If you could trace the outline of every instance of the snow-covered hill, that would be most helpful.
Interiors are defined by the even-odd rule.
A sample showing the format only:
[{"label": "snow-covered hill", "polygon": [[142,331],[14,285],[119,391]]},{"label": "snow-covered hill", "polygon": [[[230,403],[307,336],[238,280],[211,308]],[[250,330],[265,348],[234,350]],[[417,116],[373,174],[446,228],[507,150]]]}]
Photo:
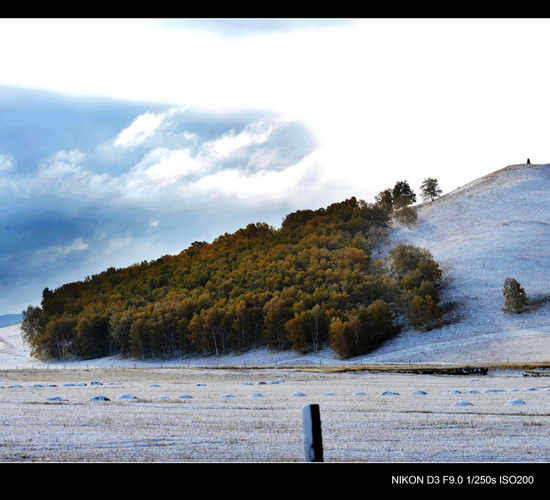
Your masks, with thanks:
[{"label": "snow-covered hill", "polygon": [[[456,303],[456,313],[461,315],[460,322],[426,333],[406,332],[369,357],[371,361],[452,362],[550,362],[550,302],[544,303],[544,299],[550,298],[550,165],[519,164],[513,165],[478,179],[434,201],[419,206],[419,220],[417,225],[410,229],[404,227],[396,228],[392,233],[392,243],[405,242],[429,249],[449,280],[443,299]],[[502,290],[505,277],[512,277],[519,281],[530,298],[540,302],[539,306],[530,312],[519,315],[509,315],[502,312],[503,302]]]},{"label": "snow-covered hill", "polygon": [[[409,243],[429,249],[440,264],[448,281],[442,300],[455,304],[456,322],[428,332],[406,331],[371,353],[350,362],[379,363],[539,363],[550,362],[550,301],[544,302],[550,295],[550,165],[513,165],[478,179],[432,202],[419,205],[419,223],[412,228],[396,227],[392,232],[392,245],[400,242]],[[291,352],[275,353],[262,349],[242,356],[174,361],[163,365],[191,364],[196,365],[229,364],[246,366],[279,364],[292,362],[321,363],[341,363],[330,349],[303,358]],[[41,365],[29,356],[29,350],[22,343],[18,324],[0,329],[0,367]],[[506,277],[516,278],[525,289],[529,297],[540,303],[534,310],[518,315],[510,315],[503,312],[502,288]],[[91,366],[111,365],[115,363],[134,364],[134,360],[107,359],[81,362]],[[142,364],[159,364],[158,360]]]},{"label": "snow-covered hill", "polygon": [[8,314],[0,316],[0,328],[2,327],[11,325],[22,321],[24,315],[20,314]]}]

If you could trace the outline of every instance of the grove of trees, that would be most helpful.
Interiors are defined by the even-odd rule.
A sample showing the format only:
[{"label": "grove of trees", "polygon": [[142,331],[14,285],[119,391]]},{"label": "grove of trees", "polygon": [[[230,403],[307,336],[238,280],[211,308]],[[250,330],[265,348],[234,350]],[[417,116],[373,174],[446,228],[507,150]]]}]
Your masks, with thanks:
[{"label": "grove of trees", "polygon": [[36,356],[43,359],[87,359],[116,354],[139,358],[169,358],[194,355],[219,355],[264,346],[276,350],[293,349],[301,353],[313,352],[330,345],[343,358],[364,354],[407,324],[420,330],[432,327],[442,315],[438,306],[442,271],[428,251],[409,245],[397,245],[382,259],[380,252],[388,242],[388,231],[396,212],[408,206],[414,198],[403,183],[390,192],[390,203],[381,199],[372,204],[353,198],[315,210],[302,210],[287,214],[278,230],[264,223],[253,223],[231,234],[224,234],[210,243],[196,242],[180,253],[119,269],[111,268],[81,281],[66,284],[55,290],[44,289],[40,307],[30,306],[24,312],[23,331]]},{"label": "grove of trees", "polygon": [[411,227],[417,222],[417,212],[415,208],[410,206],[416,202],[416,195],[409,185],[407,181],[397,181],[393,188],[389,188],[382,191],[376,196],[376,202],[387,210],[391,214],[392,218],[398,222]]}]

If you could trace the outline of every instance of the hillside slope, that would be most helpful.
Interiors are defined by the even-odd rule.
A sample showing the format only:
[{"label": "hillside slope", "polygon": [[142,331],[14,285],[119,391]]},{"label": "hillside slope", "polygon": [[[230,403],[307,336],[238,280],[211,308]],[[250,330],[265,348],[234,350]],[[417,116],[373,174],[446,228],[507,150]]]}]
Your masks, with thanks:
[{"label": "hillside slope", "polygon": [[[193,365],[225,364],[268,365],[287,363],[404,363],[550,363],[550,301],[545,301],[550,295],[550,165],[513,165],[480,178],[430,203],[419,205],[419,221],[413,228],[395,227],[391,232],[392,246],[399,242],[410,243],[430,250],[443,269],[448,282],[442,299],[455,305],[452,314],[457,318],[453,323],[428,332],[405,331],[372,352],[359,358],[342,361],[329,349],[307,356],[301,356],[293,351],[271,352],[266,348],[253,350],[241,356],[232,355],[191,360]],[[0,368],[39,364],[28,355],[30,350],[22,344],[18,325],[0,328]],[[538,306],[518,316],[503,313],[502,285],[506,277],[515,277]],[[69,363],[73,365],[85,363],[94,366],[117,363],[134,364],[136,360],[120,360],[117,356],[101,359]],[[174,359],[164,365],[190,364],[190,360]],[[137,364],[156,364],[155,359]]]},{"label": "hillside slope", "polygon": [[[369,356],[369,361],[410,362],[550,362],[550,302],[543,301],[550,296],[550,165],[519,164],[513,165],[478,179],[430,203],[419,205],[419,222],[414,228],[396,227],[391,234],[393,243],[401,242],[414,244],[430,250],[443,269],[450,282],[443,298],[456,304],[455,312],[460,315],[460,321],[427,333],[409,332],[403,334]],[[505,277],[513,277],[521,283],[530,298],[539,303],[533,310],[519,315],[510,315],[502,312],[503,302],[502,289]]]},{"label": "hillside slope", "polygon": [[23,314],[8,314],[0,316],[0,328],[6,326],[12,325],[21,322],[23,318]]}]

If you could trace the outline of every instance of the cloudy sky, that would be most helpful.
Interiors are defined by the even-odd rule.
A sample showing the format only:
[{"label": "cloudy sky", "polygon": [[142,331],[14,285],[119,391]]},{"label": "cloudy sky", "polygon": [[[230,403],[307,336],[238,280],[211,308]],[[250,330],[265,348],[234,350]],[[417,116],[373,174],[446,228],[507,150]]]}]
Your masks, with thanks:
[{"label": "cloudy sky", "polygon": [[550,47],[550,19],[535,19],[14,19],[0,19],[0,315],[39,304],[42,291],[110,268],[177,253],[196,240],[208,241],[252,222],[267,222],[277,227],[286,213],[297,209],[322,207],[352,195],[370,202],[380,190],[406,179],[417,192],[423,179],[435,176],[446,193],[489,172],[516,163],[550,161],[548,146],[550,106],[548,55]]}]

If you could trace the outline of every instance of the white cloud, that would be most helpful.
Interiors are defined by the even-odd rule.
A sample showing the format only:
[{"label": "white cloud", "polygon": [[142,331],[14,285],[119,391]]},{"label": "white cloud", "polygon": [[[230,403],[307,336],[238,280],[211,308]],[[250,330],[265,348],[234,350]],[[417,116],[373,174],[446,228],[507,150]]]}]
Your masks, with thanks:
[{"label": "white cloud", "polygon": [[18,184],[20,189],[30,195],[36,195],[50,193],[83,199],[97,199],[114,193],[117,189],[110,174],[101,173],[97,174],[86,169],[81,165],[87,157],[85,153],[75,149],[70,151],[60,151],[40,164],[36,174],[32,174]]},{"label": "white cloud", "polygon": [[254,145],[261,144],[265,142],[277,127],[275,123],[269,123],[261,120],[247,125],[243,131],[239,133],[232,131],[213,141],[212,141],[204,147],[208,154],[214,157],[228,157],[249,146]]},{"label": "white cloud", "polygon": [[322,166],[318,161],[317,155],[313,153],[299,162],[280,171],[272,171],[264,170],[250,174],[237,169],[227,169],[204,176],[195,182],[180,187],[180,193],[186,196],[203,195],[212,198],[225,198],[244,203],[256,204],[265,201],[287,201],[293,198],[303,200],[316,195],[318,187],[324,183],[325,179]]},{"label": "white cloud", "polygon": [[120,132],[114,142],[115,145],[126,148],[138,145],[154,134],[154,133],[161,125],[165,116],[165,113],[151,113],[147,112],[137,117],[127,128]]},{"label": "white cloud", "polygon": [[[309,191],[322,184],[325,173],[319,165],[312,166],[314,156],[297,164],[293,158],[305,154],[312,146],[300,137],[296,138],[289,137],[295,130],[299,132],[300,127],[279,118],[267,117],[253,120],[243,127],[243,121],[249,119],[247,114],[228,114],[221,126],[210,122],[212,116],[206,113],[203,125],[201,112],[173,116],[169,121],[165,119],[171,111],[155,115],[158,119],[152,119],[153,114],[142,114],[143,124],[151,118],[155,125],[148,129],[148,145],[144,150],[131,150],[121,148],[116,159],[122,164],[129,165],[117,173],[109,166],[114,160],[111,154],[113,141],[104,142],[105,149],[86,153],[78,149],[58,152],[43,161],[36,171],[16,181],[27,197],[56,195],[80,203],[101,203],[113,210],[117,207],[132,206],[163,213],[187,210],[201,205],[207,197],[214,196],[244,202],[248,196],[251,203],[260,203],[267,198],[278,201],[287,200],[296,193],[296,186],[304,183],[306,177],[311,176],[303,189]],[[145,129],[133,126],[140,121],[139,117],[130,126],[117,135],[119,139],[125,135],[124,144],[129,144],[132,138],[141,135],[128,132]],[[186,127],[196,126],[200,124],[199,133],[186,131]],[[110,173],[101,172],[99,168],[108,168]],[[213,131],[219,135],[212,138]],[[297,128],[285,129],[289,125]],[[303,192],[298,195],[303,200]]]},{"label": "white cloud", "polygon": [[61,151],[49,158],[40,165],[38,175],[42,178],[58,179],[70,175],[80,175],[84,172],[79,165],[86,157],[86,155],[77,149],[70,151]]},{"label": "white cloud", "polygon": [[166,203],[172,194],[171,186],[183,181],[190,175],[199,173],[204,170],[203,164],[191,155],[189,149],[171,149],[163,147],[158,147],[146,153],[139,163],[130,168],[126,173],[112,179],[111,184],[113,192],[117,192],[120,200],[135,201],[143,204],[154,203]]},{"label": "white cloud", "polygon": [[152,152],[153,155],[159,155],[160,159],[156,163],[145,170],[145,174],[149,180],[163,184],[172,184],[180,179],[193,173],[199,172],[204,169],[200,162],[193,158],[189,150],[185,149],[175,150],[167,150],[162,147]]},{"label": "white cloud", "polygon": [[[212,189],[220,191],[216,186],[221,184],[226,191],[236,181],[242,188],[256,181],[257,187],[250,186],[250,191],[254,197],[256,192],[278,189],[273,180],[281,183],[283,178],[282,173],[274,176],[266,175],[266,184],[259,179],[242,174],[237,170],[252,166],[256,169],[280,169],[284,156],[288,151],[281,152],[274,144],[262,148],[275,132],[288,123],[282,120],[261,119],[248,124],[239,131],[233,129],[213,139],[205,140],[197,133],[179,130],[178,120],[173,120],[172,127],[157,127],[149,136],[149,144],[170,144],[171,147],[158,146],[146,152],[138,163],[129,168],[127,172],[110,179],[109,184],[114,192],[118,190],[118,201],[138,202],[144,205],[180,207],[188,205],[192,199]],[[240,160],[238,166],[228,167],[236,159]],[[190,147],[183,146],[178,148],[178,144],[187,145],[192,142]],[[188,117],[182,116],[183,124]]]},{"label": "white cloud", "polygon": [[60,252],[64,255],[68,255],[73,252],[78,251],[83,251],[89,248],[89,245],[82,239],[84,238],[78,238],[68,246],[60,248]]},{"label": "white cloud", "polygon": [[104,251],[108,254],[112,253],[117,252],[127,247],[134,242],[133,237],[117,237],[110,239],[107,243]]},{"label": "white cloud", "polygon": [[5,172],[10,171],[13,167],[14,164],[13,159],[10,155],[4,154],[0,154],[0,172]]},{"label": "white cloud", "polygon": [[89,248],[89,245],[81,236],[67,245],[62,246],[60,245],[55,245],[41,249],[35,252],[32,262],[36,264],[52,264],[64,259],[76,252],[83,252]]}]

